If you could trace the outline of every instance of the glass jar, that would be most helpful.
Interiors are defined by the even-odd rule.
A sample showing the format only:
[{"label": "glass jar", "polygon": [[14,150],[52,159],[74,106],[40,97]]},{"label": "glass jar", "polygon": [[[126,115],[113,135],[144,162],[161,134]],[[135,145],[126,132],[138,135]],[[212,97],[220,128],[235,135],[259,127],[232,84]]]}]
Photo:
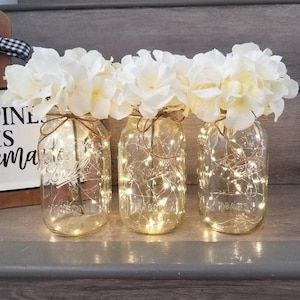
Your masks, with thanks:
[{"label": "glass jar", "polygon": [[200,189],[199,193],[200,203],[200,212],[203,221],[217,231],[232,234],[240,234],[249,232],[257,226],[262,220],[265,213],[267,197],[268,175],[267,142],[266,133],[257,120],[251,127],[241,131],[234,131],[222,127],[222,122],[212,123],[205,124],[201,129],[198,137],[199,145],[199,152],[198,156],[199,164],[198,172]]},{"label": "glass jar", "polygon": [[159,117],[154,120],[148,120],[137,114],[129,117],[126,127],[123,130],[120,138],[119,147],[118,167],[119,171],[119,196],[120,214],[123,221],[128,227],[137,232],[148,234],[160,234],[168,232],[174,229],[180,222],[184,211],[186,186],[185,165],[185,138],[179,118],[176,111]]},{"label": "glass jar", "polygon": [[57,234],[65,236],[78,236],[94,232],[107,222],[109,211],[109,205],[111,198],[111,161],[109,137],[106,129],[102,123],[88,115],[80,118],[70,114],[62,115],[55,113],[49,113],[47,119],[41,129],[41,134],[38,148],[41,176],[41,198],[43,216],[45,223],[50,230]]}]

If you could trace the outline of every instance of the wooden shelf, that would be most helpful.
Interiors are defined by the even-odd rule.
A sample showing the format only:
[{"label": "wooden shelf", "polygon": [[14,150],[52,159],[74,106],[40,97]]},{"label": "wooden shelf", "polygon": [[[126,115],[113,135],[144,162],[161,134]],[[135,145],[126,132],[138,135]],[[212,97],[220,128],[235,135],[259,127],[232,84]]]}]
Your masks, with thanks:
[{"label": "wooden shelf", "polygon": [[66,238],[55,236],[43,225],[39,206],[4,209],[0,211],[0,227],[1,231],[0,244],[0,278],[94,278],[185,279],[264,279],[272,278],[291,279],[300,279],[300,204],[299,200],[300,186],[286,186],[276,185],[270,187],[269,203],[265,222],[252,234],[236,236],[217,233],[212,231],[200,222],[197,205],[197,186],[189,186],[187,194],[187,212],[182,224],[173,232],[165,235],[151,236],[134,233],[122,224],[118,211],[117,193],[114,193],[111,218],[109,223],[104,226],[98,233],[80,238]]}]

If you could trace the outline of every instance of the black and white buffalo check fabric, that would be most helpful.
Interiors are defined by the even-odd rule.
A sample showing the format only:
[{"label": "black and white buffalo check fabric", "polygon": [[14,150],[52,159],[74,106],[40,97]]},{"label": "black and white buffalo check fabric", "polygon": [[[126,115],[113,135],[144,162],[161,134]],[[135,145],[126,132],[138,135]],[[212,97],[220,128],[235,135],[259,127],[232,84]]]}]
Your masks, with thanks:
[{"label": "black and white buffalo check fabric", "polygon": [[1,38],[0,36],[0,52],[10,56],[18,57],[19,58],[26,61],[31,57],[32,51],[32,47],[27,43],[23,41],[15,39],[9,38]]}]

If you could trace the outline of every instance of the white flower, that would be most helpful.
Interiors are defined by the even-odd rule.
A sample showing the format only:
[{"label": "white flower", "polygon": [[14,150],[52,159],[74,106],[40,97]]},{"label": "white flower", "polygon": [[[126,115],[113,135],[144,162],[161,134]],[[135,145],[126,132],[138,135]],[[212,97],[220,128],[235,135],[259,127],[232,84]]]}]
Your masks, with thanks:
[{"label": "white flower", "polygon": [[71,112],[76,115],[81,116],[89,113],[96,118],[104,119],[110,116],[116,119],[121,119],[129,115],[134,109],[138,109],[142,116],[149,119],[154,118],[161,109],[167,108],[173,110],[184,108],[187,115],[189,109],[205,122],[213,122],[220,119],[221,115],[225,115],[225,126],[235,130],[242,130],[252,125],[256,118],[273,113],[276,121],[283,111],[284,107],[284,98],[294,98],[298,93],[299,85],[287,75],[286,67],[281,61],[281,57],[275,55],[268,49],[262,51],[253,42],[234,46],[231,53],[225,56],[216,49],[203,54],[196,54],[192,60],[180,55],[175,55],[165,51],[156,50],[152,52],[145,50],[138,51],[137,56],[126,55],[120,63],[113,63],[113,58],[106,60],[97,50],[87,51],[82,48],[68,49],[62,57],[53,49],[35,48],[32,58],[25,66],[12,65],[7,67],[5,73],[8,89],[4,94],[3,99],[4,104],[20,106],[28,105],[36,116],[42,117],[55,107],[62,113]]},{"label": "white flower", "polygon": [[107,60],[103,57],[101,53],[95,50],[87,51],[82,48],[75,48],[66,50],[64,55],[62,58],[62,63],[67,64],[77,63],[86,68],[88,73],[89,79],[99,74],[107,74],[109,75],[112,70],[112,64],[113,58]]},{"label": "white flower", "polygon": [[166,64],[175,74],[176,78],[174,83],[172,86],[174,97],[168,105],[182,105],[183,102],[186,106],[188,103],[188,98],[187,96],[189,84],[188,73],[192,65],[192,60],[183,55],[175,55],[169,52],[165,51],[157,50],[153,50],[153,56],[158,62]]},{"label": "white flower", "polygon": [[5,76],[7,83],[7,90],[2,97],[5,104],[9,104],[17,106],[22,106],[27,105],[32,109],[33,113],[39,117],[44,116],[53,106],[58,105],[64,88],[68,85],[68,81],[60,66],[58,53],[54,49],[34,48],[34,52],[32,58],[25,66],[14,65],[6,67]]},{"label": "white flower", "polygon": [[223,67],[225,60],[224,54],[215,49],[203,54],[198,54],[194,56],[192,64],[188,74],[189,82],[189,89],[188,94],[189,104],[192,111],[199,118],[206,122],[214,122],[220,117],[220,107],[221,93],[220,87],[223,77]]},{"label": "white flower", "polygon": [[290,78],[286,73],[286,67],[281,61],[281,56],[272,55],[271,50],[267,49],[263,51],[254,43],[247,43],[233,46],[232,52],[225,57],[219,51],[215,50],[203,54],[199,54],[194,57],[192,66],[188,74],[189,84],[188,98],[190,107],[193,113],[206,122],[213,122],[221,118],[221,114],[225,114],[225,118],[224,125],[228,128],[236,130],[242,130],[252,125],[256,119],[262,115],[267,115],[274,112],[275,122],[284,110],[284,102],[283,98],[292,98],[296,96],[299,88],[298,83]]},{"label": "white flower", "polygon": [[298,92],[298,84],[286,74],[286,67],[281,61],[281,57],[277,56],[272,56],[272,52],[268,49],[261,51],[258,46],[252,43],[247,43],[233,46],[232,53],[227,55],[224,67],[223,81],[221,85],[222,97],[220,104],[221,109],[226,111],[226,115],[225,126],[235,130],[241,130],[245,129],[253,124],[256,118],[264,114],[275,113],[275,122],[283,111],[284,106],[284,102],[283,98],[292,98],[296,96]]},{"label": "white flower", "polygon": [[113,80],[111,79],[113,70],[112,65],[111,67],[112,60],[106,60],[99,51],[92,50],[87,52],[84,48],[76,48],[74,49],[66,50],[65,54],[62,58],[62,66],[70,75],[72,79],[72,84],[68,91],[68,95],[66,99],[66,106],[70,111],[76,115],[82,116],[90,112],[94,118],[104,119],[108,118],[111,100],[115,92],[115,88]]},{"label": "white flower", "polygon": [[[122,67],[122,71],[127,79],[124,83],[124,91],[123,95],[132,105],[137,106],[142,116],[146,118],[151,119],[157,115],[158,111],[167,106],[173,105],[172,101],[176,95],[174,87],[175,87],[177,78],[174,69],[163,59],[156,60],[151,54],[151,52],[146,50],[139,50],[136,56],[127,55],[121,60]],[[158,56],[159,56],[159,52],[153,52]]]},{"label": "white flower", "polygon": [[119,120],[124,118],[131,114],[133,108],[132,103],[134,103],[133,99],[130,95],[130,93],[126,93],[125,88],[126,84],[131,81],[130,74],[125,73],[120,63],[114,63],[113,65],[114,71],[113,80],[115,87],[115,91],[114,95],[111,100],[110,109],[109,115],[113,118]]},{"label": "white flower", "polygon": [[113,80],[114,72],[112,65],[112,59],[107,60],[97,51],[93,50],[88,52],[84,49],[78,48],[66,50],[64,56],[60,57],[54,49],[34,48],[34,52],[32,57],[24,67],[15,65],[7,67],[6,72],[6,76],[8,83],[8,89],[5,93],[4,98],[5,103],[24,105],[28,105],[32,108],[32,112],[40,118],[47,114],[55,105],[61,113],[71,112],[78,116],[82,116],[90,112],[96,118],[103,119],[108,117],[111,107],[111,103],[116,91],[116,87]]}]

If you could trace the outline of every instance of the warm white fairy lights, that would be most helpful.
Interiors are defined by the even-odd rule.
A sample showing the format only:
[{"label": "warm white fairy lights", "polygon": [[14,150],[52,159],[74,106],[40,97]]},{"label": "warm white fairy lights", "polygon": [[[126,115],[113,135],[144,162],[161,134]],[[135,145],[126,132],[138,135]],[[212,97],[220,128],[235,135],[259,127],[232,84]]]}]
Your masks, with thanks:
[{"label": "warm white fairy lights", "polygon": [[[199,167],[198,171],[200,190],[200,208],[204,222],[209,224],[213,229],[230,233],[240,233],[248,231],[257,225],[264,215],[267,187],[267,163],[266,142],[264,138],[262,129],[257,122],[252,127],[242,132],[227,131],[226,135],[222,135],[217,129],[215,124],[207,124],[200,132],[198,137],[200,145],[199,162]],[[255,138],[258,131],[260,139]]]},{"label": "warm white fairy lights", "polygon": [[[169,231],[174,228],[180,220],[184,210],[185,186],[185,155],[183,145],[184,139],[179,126],[175,122],[160,120],[155,123],[154,131],[150,129],[144,133],[137,131],[136,124],[140,117],[131,117],[124,132],[132,131],[134,134],[122,135],[119,144],[119,183],[120,211],[123,221],[131,228],[136,231],[151,234],[157,234]],[[166,130],[165,122],[169,123]],[[159,135],[154,133],[159,131]]]},{"label": "warm white fairy lights", "polygon": [[[42,203],[44,219],[48,227],[53,231],[61,235],[74,236],[85,234],[98,228],[106,222],[109,211],[109,205],[111,197],[110,174],[110,148],[105,131],[101,132],[96,130],[101,130],[101,126],[94,122],[90,122],[87,116],[87,121],[83,124],[75,120],[68,120],[56,130],[54,134],[50,134],[43,139],[40,144],[40,167],[42,178],[42,185],[43,199]],[[53,127],[57,127],[61,121],[59,118],[45,124],[43,131],[46,132]],[[75,134],[70,134],[74,127],[69,124],[76,126]],[[99,132],[99,136],[96,135],[92,132]]]},{"label": "warm white fairy lights", "polygon": [[[138,51],[136,55],[127,55],[118,63],[114,63],[112,58],[107,60],[98,51],[79,48],[66,50],[62,57],[54,49],[34,48],[32,58],[24,66],[16,65],[8,66],[5,73],[8,87],[3,96],[3,103],[7,105],[28,106],[32,112],[41,118],[55,110],[62,116],[58,122],[62,122],[64,114],[70,114],[79,119],[87,115],[103,120],[109,116],[119,120],[131,115],[134,121],[130,121],[123,132],[119,146],[119,165],[120,209],[123,220],[134,230],[147,233],[160,233],[172,230],[179,221],[184,210],[185,178],[184,134],[180,125],[190,110],[207,125],[200,129],[199,138],[201,149],[198,157],[199,161],[200,208],[204,216],[204,221],[217,230],[239,233],[249,230],[262,219],[265,209],[267,179],[266,146],[262,131],[255,122],[259,117],[274,114],[275,122],[284,110],[284,99],[294,98],[298,94],[299,84],[290,78],[280,56],[274,54],[268,49],[262,50],[253,42],[233,46],[232,52],[225,55],[215,49],[205,53],[200,53],[191,58],[158,50],[150,51],[143,49]],[[86,127],[76,134],[72,128],[75,121],[68,120],[63,127],[53,130],[41,144],[41,167],[44,189],[44,215],[47,223],[54,231],[61,232],[66,225],[70,229],[66,234],[79,235],[85,232],[85,224],[100,224],[96,217],[92,222],[83,219],[84,211],[92,212],[95,206],[98,212],[108,212],[107,203],[112,194],[108,186],[111,180],[110,167],[109,141],[101,136],[101,143],[95,143]],[[80,216],[82,221],[63,219],[66,224],[57,223],[61,218],[72,214]]]}]

